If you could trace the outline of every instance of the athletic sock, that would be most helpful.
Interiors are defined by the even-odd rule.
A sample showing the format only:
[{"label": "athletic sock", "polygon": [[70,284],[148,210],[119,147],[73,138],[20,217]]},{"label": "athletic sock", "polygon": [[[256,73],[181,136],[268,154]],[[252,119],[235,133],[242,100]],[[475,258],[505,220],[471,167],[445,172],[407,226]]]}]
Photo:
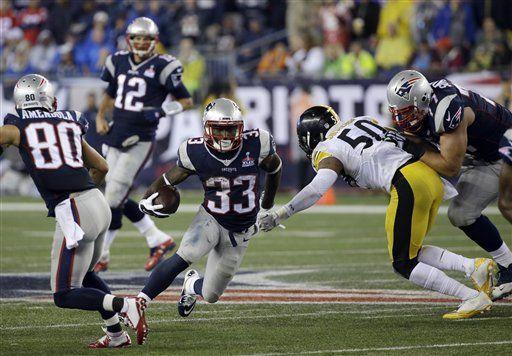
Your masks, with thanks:
[{"label": "athletic sock", "polygon": [[140,293],[136,296],[142,298],[146,301],[146,302],[149,306],[149,304],[152,300],[151,298],[144,293],[142,292],[138,292]]},{"label": "athletic sock", "polygon": [[112,244],[119,230],[108,230],[106,233],[103,249],[103,254],[102,252],[101,260],[107,260],[109,259],[110,251],[110,247]]},{"label": "athletic sock", "polygon": [[474,271],[474,260],[435,246],[424,245],[421,249],[418,255],[418,261],[422,262],[430,266],[432,266],[441,270],[448,270],[464,272],[468,276]]},{"label": "athletic sock", "polygon": [[442,271],[432,266],[430,266],[420,261],[416,266],[411,273],[409,280],[413,283],[427,289],[439,292],[448,295],[454,296],[459,298],[465,300],[478,296],[479,292],[464,285],[448,276]]},{"label": "athletic sock", "polygon": [[[83,287],[90,288],[94,288],[102,291],[107,294],[111,294],[110,288],[108,286],[102,278],[98,276],[98,274],[92,271],[88,271],[85,276],[82,283]],[[104,310],[106,311],[100,311],[103,320],[109,320],[113,318],[117,318],[116,312]]]},{"label": "athletic sock", "polygon": [[118,314],[117,316],[117,312],[114,316],[108,319],[104,319],[104,322],[108,333],[109,331],[109,336],[114,337],[118,337],[122,331],[122,328],[120,324]]},{"label": "athletic sock", "polygon": [[200,278],[196,280],[193,285],[193,289],[195,294],[198,295],[202,296],[202,291],[204,278]]},{"label": "athletic sock", "polygon": [[512,253],[508,247],[504,242],[497,250],[489,252],[495,261],[500,265],[506,268],[512,265]]},{"label": "athletic sock", "polygon": [[467,226],[459,227],[462,231],[476,243],[485,250],[490,253],[490,252],[498,250],[502,245],[503,241],[497,229],[493,223],[486,217],[486,216],[482,215],[478,218],[477,218],[473,224]]},{"label": "athletic sock", "polygon": [[103,308],[106,310],[116,312],[126,312],[127,307],[127,303],[125,303],[124,298],[113,296],[115,295],[109,294],[105,294],[102,303]]},{"label": "athletic sock", "polygon": [[151,299],[153,299],[169,287],[176,277],[179,274],[187,268],[190,265],[176,253],[171,257],[161,262],[157,266],[151,274],[146,284],[141,292],[148,296]]}]

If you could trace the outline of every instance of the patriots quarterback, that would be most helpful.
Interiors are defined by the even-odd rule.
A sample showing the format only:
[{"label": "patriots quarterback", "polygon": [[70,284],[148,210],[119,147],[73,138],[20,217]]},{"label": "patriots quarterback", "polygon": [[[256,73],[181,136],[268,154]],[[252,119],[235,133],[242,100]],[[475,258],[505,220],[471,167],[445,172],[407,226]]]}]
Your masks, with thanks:
[{"label": "patriots quarterback", "polygon": [[[281,173],[281,160],[275,151],[275,146],[272,136],[265,130],[257,129],[244,131],[244,124],[241,111],[237,104],[228,99],[219,98],[207,105],[203,117],[204,130],[203,137],[192,138],[182,143],[179,148],[177,165],[152,184],[139,204],[145,213],[157,216],[163,215],[158,210],[159,206],[154,203],[159,188],[165,185],[176,185],[193,175],[197,175],[204,185],[204,200],[191,224],[185,233],[178,250],[172,257],[160,263],[151,274],[148,281],[139,295],[148,303],[167,288],[178,274],[207,254],[208,258],[203,279],[196,270],[190,270],[186,273],[181,296],[178,305],[178,313],[184,317],[189,316],[195,305],[197,296],[201,296],[209,303],[216,303],[239,268],[251,238],[258,232],[256,221],[260,210],[272,208],[279,184]],[[266,172],[264,192],[260,202],[259,179],[260,171]]]},{"label": "patriots quarterback", "polygon": [[111,220],[110,209],[102,193],[95,187],[103,181],[109,168],[104,158],[86,143],[83,137],[87,129],[87,122],[80,112],[69,110],[57,110],[57,104],[52,85],[45,77],[35,74],[30,74],[21,78],[15,85],[14,98],[17,114],[8,114],[4,120],[4,126],[0,127],[0,145],[5,146],[14,145],[18,148],[24,163],[48,209],[48,216],[55,217],[56,223],[51,254],[51,287],[55,305],[62,308],[98,311],[104,321],[106,334],[97,341],[90,344],[90,348],[126,347],[131,345],[130,337],[120,326],[118,313],[123,313],[130,325],[138,330],[138,342],[142,343],[145,320],[140,317],[145,301],[137,298],[120,298],[112,295],[108,286],[92,269],[101,255],[104,237]]},{"label": "patriots quarterback", "polygon": [[406,70],[394,75],[387,87],[387,96],[393,121],[400,130],[439,145],[439,151],[429,150],[424,153],[420,160],[443,176],[452,177],[460,174],[457,185],[458,196],[451,201],[448,212],[448,217],[453,225],[460,228],[464,233],[490,254],[499,265],[499,277],[493,299],[500,299],[512,293],[512,253],[501,237],[496,227],[482,212],[488,205],[498,197],[500,173],[502,162],[499,155],[499,143],[506,130],[512,128],[512,113],[504,107],[485,97],[457,85],[446,79],[442,79],[431,83],[419,72],[412,70]]},{"label": "patriots quarterback", "polygon": [[[106,158],[109,166],[116,168],[110,170],[106,177],[105,195],[112,212],[112,221],[107,234],[103,255],[96,269],[103,270],[108,266],[110,246],[122,224],[123,208],[135,178],[146,162],[151,154],[156,130],[161,117],[178,113],[192,106],[192,100],[181,79],[183,70],[180,62],[171,55],[160,55],[154,52],[159,32],[155,23],[150,18],[140,17],[133,20],[127,28],[126,38],[130,51],[121,51],[107,57],[101,77],[108,85],[99,108],[96,120],[97,133],[106,136],[107,151]],[[132,220],[139,231],[145,235],[151,253],[145,265],[146,270],[153,269],[166,252],[174,248],[175,244],[172,238],[158,229],[152,220],[137,209],[132,209]],[[105,112],[113,108],[113,123],[110,127],[105,118]],[[163,105],[169,93],[174,100]]]},{"label": "patriots quarterback", "polygon": [[[291,216],[314,205],[341,176],[351,185],[371,189],[380,189],[390,194],[390,201],[387,209],[385,226],[387,235],[388,249],[394,271],[420,287],[460,298],[462,302],[458,309],[442,316],[447,319],[467,318],[491,308],[492,302],[488,295],[491,291],[494,261],[485,258],[469,259],[438,247],[423,245],[423,241],[433,224],[442,201],[456,194],[454,187],[448,182],[440,178],[436,172],[404,149],[411,143],[396,131],[383,128],[368,116],[357,117],[342,124],[332,108],[324,106],[314,106],[305,111],[298,120],[297,131],[300,147],[312,161],[313,167],[317,173],[312,182],[300,191],[291,201],[280,208],[262,214],[258,223],[263,231],[269,231]],[[445,274],[442,270],[453,270],[462,272],[474,283],[476,290],[472,289]]]}]

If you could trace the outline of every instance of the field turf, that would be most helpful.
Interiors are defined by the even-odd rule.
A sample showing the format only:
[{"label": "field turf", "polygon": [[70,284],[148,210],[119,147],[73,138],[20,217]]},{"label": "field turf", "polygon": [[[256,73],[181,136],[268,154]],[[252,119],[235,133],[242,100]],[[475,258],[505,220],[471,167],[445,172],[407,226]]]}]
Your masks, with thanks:
[{"label": "field turf", "polygon": [[[512,355],[512,300],[495,304],[491,312],[464,321],[445,321],[440,316],[456,307],[456,301],[434,293],[424,292],[394,274],[388,259],[382,213],[356,214],[345,211],[336,213],[299,214],[286,222],[286,230],[279,229],[252,239],[239,273],[219,303],[211,305],[201,302],[189,318],[181,318],[176,311],[176,302],[182,279],[178,278],[169,290],[150,306],[147,315],[151,331],[146,345],[113,351],[120,353],[161,355],[176,354],[198,355],[211,354],[335,354],[339,353],[382,354],[412,353],[421,355],[474,354]],[[39,202],[31,199],[2,198],[0,209],[0,283],[1,303],[0,355],[49,354],[59,355],[92,353],[85,345],[103,334],[98,313],[58,309],[52,304],[48,280],[51,243],[54,225],[52,219],[46,219],[44,211],[12,211],[9,204]],[[142,268],[148,253],[145,241],[126,220],[113,246],[110,270],[103,275],[119,295],[137,294],[147,275]],[[441,213],[426,242],[472,257],[484,255],[483,251],[450,224],[446,216]],[[168,219],[157,220],[157,224],[179,240],[194,216],[192,212],[177,214]],[[383,196],[343,197],[340,203],[351,206],[382,206],[387,201]],[[511,226],[502,218],[495,214],[490,216],[502,233],[508,244],[512,246]],[[197,204],[200,200],[196,193],[183,192],[183,204]],[[196,266],[202,273],[204,260]],[[462,280],[463,275],[450,273]],[[280,196],[282,203],[288,196]]]}]

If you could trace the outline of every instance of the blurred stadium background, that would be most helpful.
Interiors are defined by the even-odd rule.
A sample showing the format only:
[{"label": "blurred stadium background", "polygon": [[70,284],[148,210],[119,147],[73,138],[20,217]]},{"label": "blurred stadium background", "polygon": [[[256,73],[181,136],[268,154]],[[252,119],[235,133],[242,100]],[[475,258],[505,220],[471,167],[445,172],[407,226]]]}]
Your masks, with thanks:
[{"label": "blurred stadium background", "polygon": [[[172,1],[150,0],[1,0],[0,34],[2,86],[0,92],[2,117],[13,108],[12,91],[15,81],[24,74],[35,72],[46,75],[56,82],[59,107],[83,111],[93,124],[104,84],[98,77],[108,53],[127,48],[124,35],[127,24],[136,17],[147,16],[156,22],[160,30],[159,51],[174,54],[184,64],[184,83],[195,98],[195,109],[160,121],[157,148],[152,159],[137,180],[137,186],[145,186],[157,175],[174,163],[177,147],[187,137],[202,134],[200,117],[205,103],[218,96],[232,97],[240,103],[246,115],[246,126],[270,129],[274,134],[281,156],[286,159],[283,188],[289,190],[301,188],[312,173],[295,141],[294,125],[299,113],[312,104],[330,104],[344,118],[367,114],[389,125],[385,94],[386,80],[401,69],[411,67],[424,72],[430,80],[446,76],[511,108],[512,2],[507,0],[382,1],[368,0],[186,0]],[[37,195],[29,178],[24,175],[22,163],[12,149],[0,163],[2,194]]]}]

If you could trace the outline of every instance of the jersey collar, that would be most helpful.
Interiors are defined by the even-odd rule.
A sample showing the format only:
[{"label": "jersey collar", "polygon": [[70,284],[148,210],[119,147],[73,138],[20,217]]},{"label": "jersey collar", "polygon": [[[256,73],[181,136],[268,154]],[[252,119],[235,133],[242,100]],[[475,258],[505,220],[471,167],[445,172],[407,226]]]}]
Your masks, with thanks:
[{"label": "jersey collar", "polygon": [[223,165],[227,167],[233,163],[236,159],[241,151],[243,147],[243,141],[242,143],[234,156],[230,159],[222,159],[218,158],[215,154],[212,153],[206,144],[207,143],[203,143],[204,146],[210,155],[218,161],[222,163]]},{"label": "jersey collar", "polygon": [[129,63],[131,67],[131,69],[136,71],[137,70],[149,61],[158,56],[158,54],[154,54],[154,55],[139,63],[140,64],[135,64],[132,60],[131,56],[128,56]]}]

